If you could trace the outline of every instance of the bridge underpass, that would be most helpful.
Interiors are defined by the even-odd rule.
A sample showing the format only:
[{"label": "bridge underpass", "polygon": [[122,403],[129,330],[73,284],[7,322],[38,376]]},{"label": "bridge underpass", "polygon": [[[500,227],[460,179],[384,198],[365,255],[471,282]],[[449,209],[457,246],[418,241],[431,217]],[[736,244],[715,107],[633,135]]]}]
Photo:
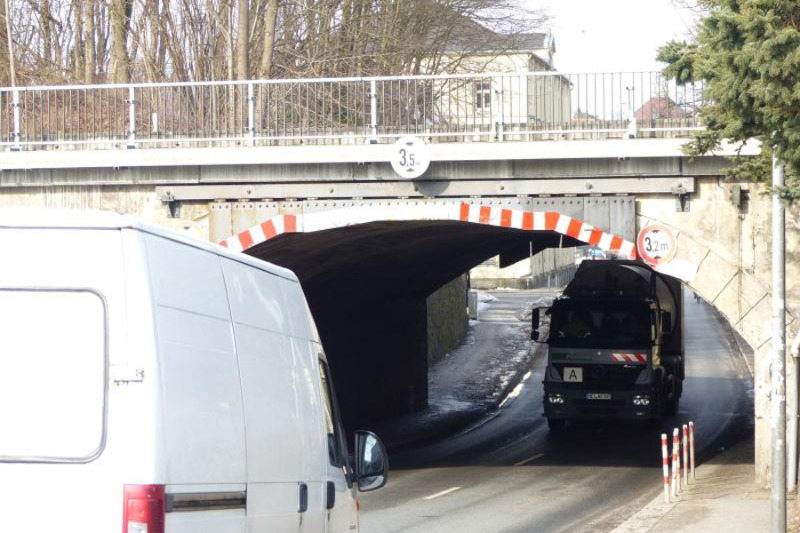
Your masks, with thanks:
[{"label": "bridge underpass", "polygon": [[[769,206],[759,185],[727,182],[721,177],[737,147],[725,146],[721,151],[691,160],[680,151],[690,133],[703,127],[694,113],[677,121],[635,116],[627,123],[583,107],[594,119],[498,116],[499,121],[466,122],[460,111],[470,106],[469,91],[458,93],[466,99],[449,120],[430,123],[415,120],[421,108],[412,102],[378,99],[378,114],[373,116],[367,104],[352,122],[325,124],[325,130],[292,121],[307,116],[298,100],[277,121],[282,131],[267,130],[237,107],[227,111],[249,121],[221,121],[208,112],[184,126],[165,120],[189,103],[198,90],[211,91],[205,84],[178,84],[165,88],[177,97],[154,114],[140,112],[152,86],[15,88],[1,91],[8,106],[0,121],[8,136],[0,144],[0,205],[110,209],[170,227],[189,230],[198,237],[219,241],[265,219],[284,213],[308,214],[315,209],[339,210],[366,201],[452,201],[458,197],[470,201],[541,202],[528,210],[557,210],[573,216],[569,202],[614,201],[621,195],[636,199],[632,229],[659,222],[672,228],[678,238],[678,256],[693,279],[690,286],[721,312],[755,351],[757,467],[760,482],[769,480],[768,371],[769,329]],[[417,180],[401,180],[391,170],[391,144],[399,135],[418,135],[430,145],[431,167]],[[794,338],[800,314],[800,261],[788,261],[789,338]],[[332,89],[317,80],[270,80],[266,82],[234,82],[218,88],[221,97],[275,83]],[[562,98],[577,105],[576,95],[597,93],[599,103],[609,100],[605,86],[593,82],[600,74],[582,78]],[[87,121],[98,112],[86,94],[110,93],[120,121]],[[661,84],[616,83],[633,89],[632,100],[642,103],[661,95]],[[535,92],[538,73],[492,76],[489,81],[498,88],[513,78]],[[44,100],[55,102],[58,116],[70,117],[65,121],[41,121]],[[392,86],[388,80],[349,80],[363,88]],[[786,236],[789,258],[798,253],[797,231]],[[403,123],[383,123],[372,118],[410,115]],[[758,153],[758,145],[749,142],[740,156]],[[233,131],[221,131],[214,124],[233,124]],[[564,202],[558,207],[542,206],[553,199]],[[363,90],[366,105],[375,91]],[[12,91],[19,96],[20,106],[13,105]],[[487,81],[487,75],[475,75],[474,80]],[[256,97],[254,118],[261,108]],[[397,114],[384,112],[384,103]],[[588,217],[582,219],[604,228]]]},{"label": "bridge underpass", "polygon": [[[332,367],[346,426],[353,428],[424,408],[427,401],[428,367],[426,298],[438,288],[487,259],[499,255],[503,264],[510,264],[546,249],[591,244],[627,258],[634,254],[633,243],[616,233],[633,234],[633,198],[612,203],[588,204],[588,214],[607,222],[600,227],[555,211],[528,211],[529,201],[516,201],[513,210],[507,205],[493,206],[488,202],[373,202],[350,208],[271,217],[223,241],[225,246],[294,270],[303,286]],[[574,211],[587,209],[583,202],[567,198]]]}]

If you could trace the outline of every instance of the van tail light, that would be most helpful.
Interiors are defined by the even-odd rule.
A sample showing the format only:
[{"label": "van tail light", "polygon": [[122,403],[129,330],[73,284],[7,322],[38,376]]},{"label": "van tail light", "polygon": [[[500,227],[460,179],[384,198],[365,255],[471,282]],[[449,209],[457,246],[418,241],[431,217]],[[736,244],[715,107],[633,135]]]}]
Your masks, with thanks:
[{"label": "van tail light", "polygon": [[165,485],[124,485],[123,523],[123,533],[165,533]]}]

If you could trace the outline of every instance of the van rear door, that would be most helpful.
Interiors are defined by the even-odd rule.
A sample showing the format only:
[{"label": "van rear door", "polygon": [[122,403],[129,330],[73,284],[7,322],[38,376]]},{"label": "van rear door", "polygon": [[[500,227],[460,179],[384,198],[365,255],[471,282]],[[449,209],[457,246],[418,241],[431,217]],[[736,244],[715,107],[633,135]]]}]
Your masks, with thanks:
[{"label": "van rear door", "polygon": [[166,485],[166,533],[242,533],[246,532],[246,469],[245,434],[240,375],[230,317],[230,312],[219,255],[156,235],[146,235],[144,239],[153,300],[163,412],[163,480]]}]

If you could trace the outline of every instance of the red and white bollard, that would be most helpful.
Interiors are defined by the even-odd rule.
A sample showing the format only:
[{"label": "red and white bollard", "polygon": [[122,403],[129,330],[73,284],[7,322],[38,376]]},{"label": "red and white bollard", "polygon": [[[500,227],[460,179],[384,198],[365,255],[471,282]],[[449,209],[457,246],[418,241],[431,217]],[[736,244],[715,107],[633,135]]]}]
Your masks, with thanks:
[{"label": "red and white bollard", "polygon": [[691,477],[694,482],[696,480],[695,473],[695,453],[694,430],[694,425],[691,420],[689,423],[689,445],[691,473]]},{"label": "red and white bollard", "polygon": [[679,463],[680,461],[679,456],[679,433],[677,428],[674,428],[673,432],[672,453],[672,496],[677,497],[679,490],[679,482],[680,484],[679,471],[680,468]]},{"label": "red and white bollard", "polygon": [[682,449],[683,455],[683,481],[684,487],[688,487],[688,427],[685,423],[682,427],[683,435]]},{"label": "red and white bollard", "polygon": [[670,470],[668,462],[669,458],[668,445],[668,439],[667,434],[663,433],[661,435],[662,459],[663,472],[664,492],[665,503],[670,503]]}]

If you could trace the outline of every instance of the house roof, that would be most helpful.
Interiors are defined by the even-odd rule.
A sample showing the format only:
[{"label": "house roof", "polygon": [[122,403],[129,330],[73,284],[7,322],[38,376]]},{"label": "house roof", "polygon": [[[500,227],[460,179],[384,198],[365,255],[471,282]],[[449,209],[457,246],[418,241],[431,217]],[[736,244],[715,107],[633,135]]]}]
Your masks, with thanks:
[{"label": "house roof", "polygon": [[548,33],[527,33],[515,35],[514,40],[518,50],[531,50],[547,48],[554,45],[552,35]]},{"label": "house roof", "polygon": [[454,26],[444,51],[448,53],[473,53],[489,52],[493,53],[510,51],[519,52],[532,52],[550,47],[555,52],[554,40],[550,33],[536,32],[527,33],[505,34],[496,32],[465,16],[461,16],[459,23]]},{"label": "house roof", "polygon": [[656,96],[651,98],[635,111],[634,114],[637,118],[643,119],[664,118],[684,118],[687,114],[686,110],[679,104],[668,97],[662,96]]},{"label": "house roof", "polygon": [[497,33],[481,26],[474,22],[474,27],[457,29],[444,49],[447,53],[457,53],[494,52],[504,51],[531,52],[552,47],[555,52],[554,42],[551,33],[530,33],[509,35]]}]

